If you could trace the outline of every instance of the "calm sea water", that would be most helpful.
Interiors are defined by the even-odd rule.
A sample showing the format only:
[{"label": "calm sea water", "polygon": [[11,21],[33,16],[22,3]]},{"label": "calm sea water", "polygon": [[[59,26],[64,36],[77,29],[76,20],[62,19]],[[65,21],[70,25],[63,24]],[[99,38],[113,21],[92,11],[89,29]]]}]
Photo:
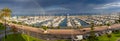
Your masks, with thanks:
[{"label": "calm sea water", "polygon": [[60,24],[59,26],[63,27],[67,27],[67,18],[65,18]]},{"label": "calm sea water", "polygon": [[76,18],[80,23],[82,26],[82,27],[86,27],[91,26],[89,24],[84,21],[80,19]]},{"label": "calm sea water", "polygon": [[[89,24],[84,21],[80,20],[82,19],[74,18],[79,21],[82,26],[82,27],[86,27],[91,26]],[[67,26],[67,18],[66,18],[58,25],[62,28],[68,27]],[[39,23],[33,24],[36,26],[42,26],[43,23],[46,23],[51,21],[53,20],[47,20]]]}]

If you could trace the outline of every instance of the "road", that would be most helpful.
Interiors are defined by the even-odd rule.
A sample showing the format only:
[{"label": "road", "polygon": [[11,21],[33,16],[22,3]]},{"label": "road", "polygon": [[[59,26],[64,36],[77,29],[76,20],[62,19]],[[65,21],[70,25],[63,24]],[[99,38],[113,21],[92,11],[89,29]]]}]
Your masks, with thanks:
[{"label": "road", "polygon": [[[77,29],[78,30],[74,29],[47,29],[48,33],[44,33],[44,30],[42,28],[38,28],[27,26],[25,26],[17,24],[9,23],[8,25],[12,26],[10,27],[14,26],[18,29],[27,30],[25,31],[30,31],[42,34],[54,34],[58,35],[61,34],[59,35],[64,34],[71,34],[72,31],[73,33],[74,34],[84,34],[90,32],[91,29],[89,28]],[[101,31],[109,29],[108,28],[108,26],[101,26],[97,27],[93,27],[96,29],[93,31]],[[120,24],[113,24],[115,25],[111,25],[111,29],[116,29],[120,28]],[[84,31],[83,32],[83,30],[84,30]]]}]

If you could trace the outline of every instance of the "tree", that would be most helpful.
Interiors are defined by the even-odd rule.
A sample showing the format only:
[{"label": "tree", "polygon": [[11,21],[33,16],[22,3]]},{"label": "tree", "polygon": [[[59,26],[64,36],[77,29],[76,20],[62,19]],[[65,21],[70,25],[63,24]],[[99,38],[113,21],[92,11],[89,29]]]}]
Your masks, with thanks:
[{"label": "tree", "polygon": [[47,32],[48,27],[44,26],[41,27],[45,30],[44,33],[48,33]]},{"label": "tree", "polygon": [[18,24],[22,25],[22,22],[18,22]]},{"label": "tree", "polygon": [[92,21],[91,26],[91,31],[94,31],[94,23]]},{"label": "tree", "polygon": [[82,29],[83,27],[82,26],[78,26],[78,28]]},{"label": "tree", "polygon": [[91,25],[91,29],[89,39],[89,41],[96,41],[97,39],[96,35],[95,37],[94,28],[94,23],[92,21]]},{"label": "tree", "polygon": [[111,36],[112,37],[111,33],[109,29],[110,29],[110,25],[112,24],[108,23],[107,24],[109,33],[108,31],[107,36],[109,39],[109,41],[110,41]]},{"label": "tree", "polygon": [[105,24],[108,26],[110,26],[110,23]]},{"label": "tree", "polygon": [[107,34],[108,39],[109,37],[109,41],[110,41],[110,38],[113,36],[111,34]]},{"label": "tree", "polygon": [[119,22],[119,20],[114,20],[116,21],[114,22],[118,24]]},{"label": "tree", "polygon": [[5,27],[1,22],[0,24],[0,28],[1,30],[5,29]]},{"label": "tree", "polygon": [[42,26],[43,29],[46,30],[47,30],[47,27],[46,26]]},{"label": "tree", "polygon": [[56,27],[59,29],[60,29],[60,26]]},{"label": "tree", "polygon": [[[2,12],[0,16],[1,18],[1,19],[5,20],[5,27],[6,25],[6,19],[3,19],[7,17],[10,18],[11,16],[12,11],[8,8],[4,8],[0,11]],[[6,26],[5,29],[5,39],[7,37],[6,34]]]}]

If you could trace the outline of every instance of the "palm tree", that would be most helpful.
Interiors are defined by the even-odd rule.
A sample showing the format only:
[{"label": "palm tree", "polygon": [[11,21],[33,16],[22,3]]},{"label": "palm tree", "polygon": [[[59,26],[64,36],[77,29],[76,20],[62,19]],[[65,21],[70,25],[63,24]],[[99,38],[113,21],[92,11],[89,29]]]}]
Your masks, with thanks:
[{"label": "palm tree", "polygon": [[[3,8],[1,11],[2,13],[0,17],[4,20],[5,20],[5,27],[6,25],[6,19],[3,19],[7,17],[10,18],[11,16],[12,11],[8,8]],[[6,26],[5,28],[5,39],[6,37]]]},{"label": "palm tree", "polygon": [[2,17],[6,17],[10,18],[11,16],[12,11],[8,8],[4,8],[0,11],[4,12],[2,13]]}]

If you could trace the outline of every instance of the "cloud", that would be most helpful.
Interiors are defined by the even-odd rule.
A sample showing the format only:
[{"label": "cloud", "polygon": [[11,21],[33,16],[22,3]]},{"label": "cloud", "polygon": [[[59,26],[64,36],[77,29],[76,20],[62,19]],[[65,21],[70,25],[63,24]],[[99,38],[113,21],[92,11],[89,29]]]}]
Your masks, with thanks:
[{"label": "cloud", "polygon": [[32,0],[11,0],[9,1],[20,2],[25,2],[34,1]]},{"label": "cloud", "polygon": [[93,8],[96,9],[105,9],[116,8],[120,7],[120,2],[115,2],[111,3],[105,4],[99,7]]},{"label": "cloud", "polygon": [[[66,12],[69,13],[74,13],[72,14],[77,13],[79,13],[84,12],[82,13],[86,12],[84,13],[89,12],[102,12],[104,10],[105,11],[104,9],[114,8],[116,7],[120,7],[120,0],[116,3],[115,4],[116,0],[0,0],[0,9],[6,7],[7,7],[11,8],[14,14],[36,14],[34,13],[39,14],[43,14],[40,12],[43,12],[44,13],[45,11],[45,14],[49,13],[53,14],[53,13],[57,14],[55,13],[60,13],[60,14],[65,12],[66,14]],[[101,11],[99,10],[95,10],[98,9],[102,9]],[[115,3],[110,3],[113,2]],[[106,12],[107,11],[109,10],[106,10]],[[113,9],[115,10],[117,9]]]},{"label": "cloud", "polygon": [[70,9],[58,6],[52,6],[45,8],[46,11],[50,11],[61,10],[70,10]]}]

